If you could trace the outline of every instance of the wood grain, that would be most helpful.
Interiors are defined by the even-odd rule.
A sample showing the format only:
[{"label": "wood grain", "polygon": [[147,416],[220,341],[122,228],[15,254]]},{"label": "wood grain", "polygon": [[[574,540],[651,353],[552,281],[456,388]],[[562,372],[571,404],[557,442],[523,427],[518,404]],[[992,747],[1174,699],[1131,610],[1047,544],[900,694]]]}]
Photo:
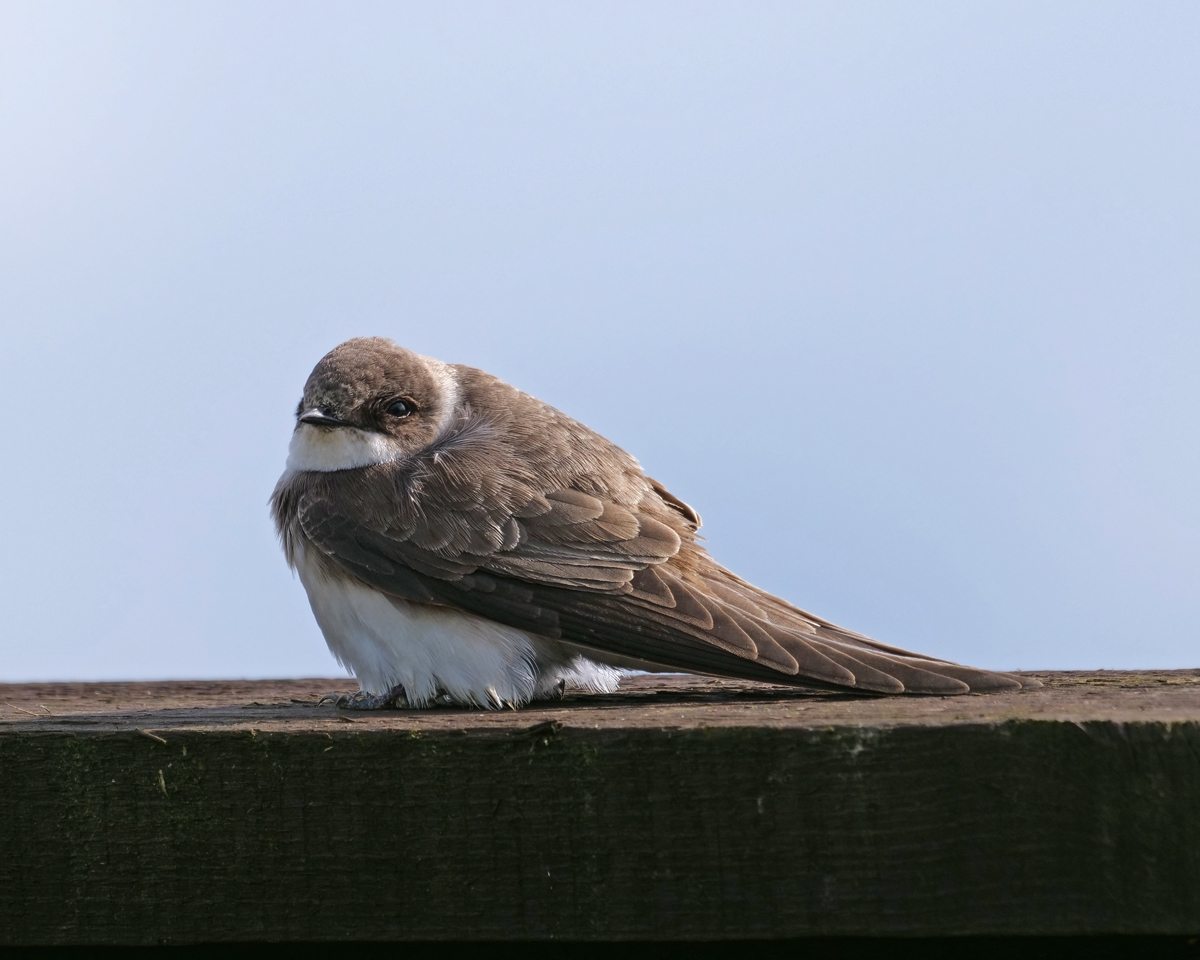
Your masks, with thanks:
[{"label": "wood grain", "polygon": [[871,935],[1190,933],[1200,930],[1200,671],[1036,674],[1047,686],[1023,694],[920,699],[869,698],[691,677],[638,677],[612,696],[579,696],[517,713],[451,711],[346,713],[315,703],[321,691],[350,688],[345,680],[0,685],[0,943],[171,943],[262,940],[659,939],[775,938],[833,934]]}]

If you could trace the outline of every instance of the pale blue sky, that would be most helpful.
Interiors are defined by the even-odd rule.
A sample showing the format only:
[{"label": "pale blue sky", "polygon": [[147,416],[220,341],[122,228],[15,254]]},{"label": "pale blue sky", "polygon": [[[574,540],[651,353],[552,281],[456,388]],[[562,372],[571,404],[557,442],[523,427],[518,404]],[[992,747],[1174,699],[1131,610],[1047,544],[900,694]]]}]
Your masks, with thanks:
[{"label": "pale blue sky", "polygon": [[298,392],[311,365],[342,338],[377,333],[435,357],[488,369],[607,434],[704,515],[710,550],[738,573],[817,613],[889,642],[992,668],[1198,667],[1200,605],[1200,7],[1193,3],[422,3],[7,3],[0,10],[0,327],[6,382],[0,679],[292,676],[338,673],[276,546],[265,503],[282,466]]}]

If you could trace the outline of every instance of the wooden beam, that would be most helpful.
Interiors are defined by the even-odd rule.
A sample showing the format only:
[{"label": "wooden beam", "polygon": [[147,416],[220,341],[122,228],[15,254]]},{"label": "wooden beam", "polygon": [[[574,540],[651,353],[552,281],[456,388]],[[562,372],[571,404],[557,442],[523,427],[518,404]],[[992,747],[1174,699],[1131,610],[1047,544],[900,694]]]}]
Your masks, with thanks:
[{"label": "wooden beam", "polygon": [[319,692],[352,689],[345,681],[0,685],[0,944],[138,943],[265,940],[660,939],[780,938],[817,935],[1178,934],[1200,931],[1200,671],[1036,674],[1047,686],[1025,694],[918,699],[868,698],[690,677],[633,677],[616,696],[578,696],[516,712],[394,711],[362,715],[315,704]]}]

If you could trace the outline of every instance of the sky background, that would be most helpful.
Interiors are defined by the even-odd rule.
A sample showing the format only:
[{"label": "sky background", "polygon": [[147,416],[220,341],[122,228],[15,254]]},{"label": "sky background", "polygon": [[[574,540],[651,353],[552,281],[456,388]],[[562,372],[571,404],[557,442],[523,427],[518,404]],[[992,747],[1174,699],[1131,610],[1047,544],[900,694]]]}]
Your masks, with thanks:
[{"label": "sky background", "polygon": [[56,2],[0,3],[0,355],[4,370],[0,681],[339,675],[269,525],[267,499],[284,463],[294,407],[310,367],[343,338],[384,334],[421,353],[486,369],[600,430],[704,516],[709,549],[739,574],[811,611],[887,642],[994,669],[1200,667],[1200,6],[1193,2],[683,3]]}]

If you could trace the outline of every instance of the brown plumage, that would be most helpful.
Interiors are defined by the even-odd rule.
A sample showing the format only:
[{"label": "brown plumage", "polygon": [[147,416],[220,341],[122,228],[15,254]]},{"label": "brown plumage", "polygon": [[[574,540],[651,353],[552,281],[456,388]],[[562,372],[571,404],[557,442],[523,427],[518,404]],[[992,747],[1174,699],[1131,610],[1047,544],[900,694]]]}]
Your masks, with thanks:
[{"label": "brown plumage", "polygon": [[[535,661],[544,639],[595,662],[671,669],[801,686],[841,687],[879,693],[947,694],[1019,689],[1031,681],[909,653],[840,628],[760,590],[717,564],[697,540],[698,514],[645,474],[634,458],[587,427],[480,370],[424,359],[385,340],[365,337],[340,345],[319,363],[307,382],[288,468],[273,495],[273,511],[290,562],[299,566],[330,647],[353,667],[368,645],[383,666],[355,669],[373,705],[405,699],[416,705],[442,697],[461,702],[513,703],[539,695],[538,662],[528,692],[505,696],[454,691],[434,662],[424,674],[407,664],[405,637],[346,640],[360,620],[313,595],[321,584],[346,583],[376,591],[407,617],[455,610],[530,636]],[[360,629],[374,638],[384,627]]]}]

